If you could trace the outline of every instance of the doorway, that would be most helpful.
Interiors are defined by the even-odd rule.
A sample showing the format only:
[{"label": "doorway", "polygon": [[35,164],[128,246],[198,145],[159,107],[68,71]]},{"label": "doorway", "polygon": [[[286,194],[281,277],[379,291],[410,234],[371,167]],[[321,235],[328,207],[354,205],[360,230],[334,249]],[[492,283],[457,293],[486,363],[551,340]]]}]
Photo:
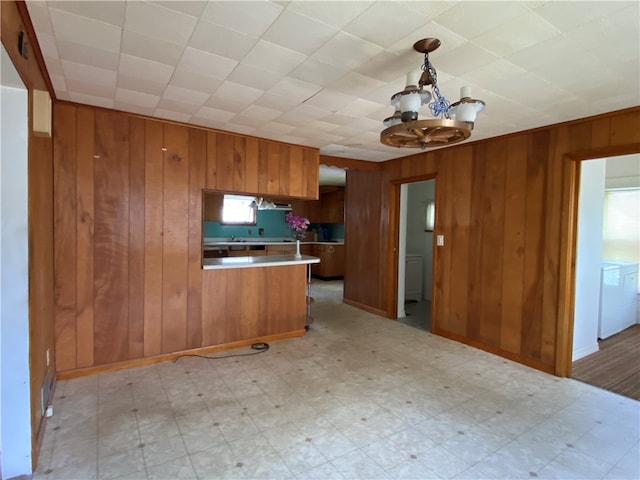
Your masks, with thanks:
[{"label": "doorway", "polygon": [[[640,259],[640,215],[637,198],[640,187],[640,154],[581,161],[580,166],[580,188],[578,194],[578,219],[577,223],[573,350],[572,354],[573,378],[633,398],[640,398],[640,388],[632,381],[640,361],[640,354],[634,346],[639,333],[627,332],[628,327],[639,328],[638,294],[640,287],[638,280],[638,263]],[[621,203],[615,199],[630,195],[635,199]],[[638,361],[629,361],[635,356]]]},{"label": "doorway", "polygon": [[435,179],[404,183],[400,185],[400,195],[397,286],[398,284],[397,318],[399,322],[427,331],[431,331],[432,280],[433,274],[433,235],[435,215]]}]

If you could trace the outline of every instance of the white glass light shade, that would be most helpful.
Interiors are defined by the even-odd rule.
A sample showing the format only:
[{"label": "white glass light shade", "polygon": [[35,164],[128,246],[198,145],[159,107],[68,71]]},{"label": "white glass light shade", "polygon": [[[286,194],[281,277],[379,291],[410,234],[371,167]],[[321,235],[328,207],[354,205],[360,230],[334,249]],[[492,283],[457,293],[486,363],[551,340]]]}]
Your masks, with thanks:
[{"label": "white glass light shade", "polygon": [[451,107],[450,112],[451,116],[456,120],[465,122],[474,123],[477,117],[477,114],[484,110],[484,104],[480,102],[461,102],[456,105]]},{"label": "white glass light shade", "polygon": [[402,95],[400,98],[399,108],[402,113],[409,112],[418,112],[422,103],[422,97],[420,93],[414,92]]}]

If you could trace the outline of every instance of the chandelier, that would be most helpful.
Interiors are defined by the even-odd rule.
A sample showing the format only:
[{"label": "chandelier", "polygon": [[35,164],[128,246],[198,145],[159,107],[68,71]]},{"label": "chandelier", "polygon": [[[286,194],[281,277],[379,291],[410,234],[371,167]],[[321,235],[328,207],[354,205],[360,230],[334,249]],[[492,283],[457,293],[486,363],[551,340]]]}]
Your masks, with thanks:
[{"label": "chandelier", "polygon": [[[485,105],[483,101],[471,98],[470,87],[462,87],[460,91],[460,100],[452,104],[440,93],[437,82],[437,74],[429,59],[429,53],[437,49],[441,44],[439,40],[434,38],[428,38],[417,41],[413,46],[414,50],[424,54],[424,63],[421,68],[422,72],[418,80],[418,71],[408,73],[405,89],[393,95],[390,102],[396,112],[382,122],[386,128],[380,134],[380,143],[395,147],[418,148],[439,147],[457,143],[466,139],[471,135],[477,114],[484,110]],[[418,119],[418,112],[421,106],[427,104],[434,119]],[[430,91],[425,88],[431,86]]]}]

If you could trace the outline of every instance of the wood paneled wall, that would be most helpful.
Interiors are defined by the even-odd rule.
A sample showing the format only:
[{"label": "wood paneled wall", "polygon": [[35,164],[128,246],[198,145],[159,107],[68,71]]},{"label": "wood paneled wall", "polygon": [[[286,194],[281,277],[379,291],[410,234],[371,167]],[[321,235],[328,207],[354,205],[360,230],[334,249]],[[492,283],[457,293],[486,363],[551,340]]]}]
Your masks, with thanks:
[{"label": "wood paneled wall", "polygon": [[[55,377],[53,366],[55,361],[54,334],[53,210],[52,205],[53,190],[52,141],[51,137],[35,136],[30,122],[28,136],[28,204],[29,320],[29,356],[32,446],[32,463],[34,470],[38,458],[39,444],[44,432],[44,418],[41,411],[41,388],[45,382],[53,382]],[[29,119],[33,119],[33,89],[51,92],[49,79],[42,68],[43,64],[39,47],[33,31],[26,7],[23,2],[3,1],[0,3],[1,35],[2,43],[29,92]],[[19,32],[24,32],[29,42],[30,54],[26,59],[19,54],[17,40]],[[46,364],[47,351],[50,359],[50,367]]]},{"label": "wood paneled wall", "polygon": [[[573,213],[580,160],[640,151],[640,108],[636,108],[573,122],[420,154],[383,163],[381,179],[366,172],[349,171],[346,198],[364,200],[347,202],[346,259],[345,298],[385,312],[390,318],[395,316],[398,184],[427,176],[436,177],[436,234],[444,234],[445,246],[437,249],[434,258],[433,331],[549,372],[565,376],[570,359],[572,300],[571,280],[573,274]],[[380,195],[379,219],[373,218],[369,206],[373,192]],[[370,238],[380,226],[380,242]],[[377,262],[378,270],[373,274],[368,262]],[[366,261],[359,257],[364,250],[370,255]],[[368,238],[363,240],[361,231],[367,231]]]},{"label": "wood paneled wall", "polygon": [[[202,332],[207,329],[209,292],[203,296],[203,271],[201,267],[202,213],[202,188],[249,193],[276,193],[280,195],[317,198],[318,150],[183,126],[111,111],[61,102],[54,106],[54,178],[56,332],[57,368],[59,372],[114,363],[207,346],[210,338]],[[239,301],[244,292],[239,289],[234,293]]]}]

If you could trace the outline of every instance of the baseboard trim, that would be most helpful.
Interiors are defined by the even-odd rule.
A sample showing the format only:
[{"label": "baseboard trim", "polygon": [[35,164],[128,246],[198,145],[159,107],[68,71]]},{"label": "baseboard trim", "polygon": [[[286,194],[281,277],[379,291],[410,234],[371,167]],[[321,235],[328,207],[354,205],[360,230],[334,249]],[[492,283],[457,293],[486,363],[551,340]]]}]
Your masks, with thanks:
[{"label": "baseboard trim", "polygon": [[64,371],[57,373],[57,380],[63,380],[122,370],[132,368],[151,365],[164,362],[171,361],[183,355],[203,355],[253,345],[251,344],[262,342],[267,343],[280,340],[304,336],[306,331],[302,329],[288,332],[232,342],[224,344],[197,348],[137,359],[130,360],[104,365]]},{"label": "baseboard trim", "polygon": [[344,298],[343,299],[343,303],[368,312],[383,317],[388,318],[386,311],[379,309],[357,302]]},{"label": "baseboard trim", "polygon": [[597,341],[594,343],[580,348],[576,350],[573,350],[572,355],[572,363],[582,358],[599,351],[599,345]]}]

